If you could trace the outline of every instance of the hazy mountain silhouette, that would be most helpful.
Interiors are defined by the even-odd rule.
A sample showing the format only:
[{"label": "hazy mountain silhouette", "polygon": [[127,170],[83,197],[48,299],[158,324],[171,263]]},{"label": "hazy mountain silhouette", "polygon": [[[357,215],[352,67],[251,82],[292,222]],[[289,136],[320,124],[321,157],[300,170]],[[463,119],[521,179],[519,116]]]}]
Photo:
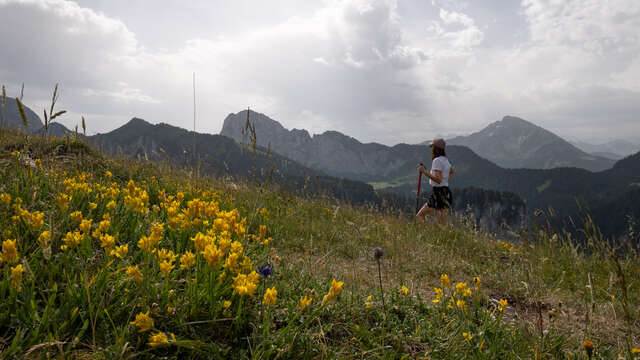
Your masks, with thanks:
[{"label": "hazy mountain silhouette", "polygon": [[[0,105],[0,126],[3,126],[11,128],[19,128],[25,130],[18,108],[15,98],[11,98],[7,97],[4,108]],[[42,127],[43,127],[43,123],[39,116],[31,109],[27,106],[23,104],[24,110],[28,121],[29,127],[28,132],[36,131]]]},{"label": "hazy mountain silhouette", "polygon": [[560,137],[545,129],[520,118],[511,116],[506,116],[500,121],[495,122],[480,131],[467,136],[460,136],[448,140],[447,144],[467,146],[480,155],[505,168],[517,168],[548,169],[560,167],[576,167],[594,171],[598,171],[608,169],[613,165],[614,161],[610,159],[586,153]]}]

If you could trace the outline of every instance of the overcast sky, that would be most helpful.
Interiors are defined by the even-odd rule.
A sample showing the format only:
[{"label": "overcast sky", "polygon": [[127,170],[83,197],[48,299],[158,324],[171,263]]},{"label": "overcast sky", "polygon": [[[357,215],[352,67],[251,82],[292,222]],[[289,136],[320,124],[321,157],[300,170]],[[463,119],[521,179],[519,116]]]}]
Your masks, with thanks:
[{"label": "overcast sky", "polygon": [[25,102],[41,115],[56,81],[62,89],[60,108],[70,110],[60,121],[72,129],[84,114],[90,132],[108,132],[135,117],[192,128],[192,73],[196,72],[197,132],[218,133],[226,115],[250,107],[281,122],[286,128],[307,128],[312,134],[335,129],[365,142],[414,143],[440,135],[469,134],[507,115],[519,116],[566,137],[587,139],[640,138],[640,0],[489,0],[483,1],[431,0],[254,0],[0,0],[0,80],[14,96],[25,82]]}]

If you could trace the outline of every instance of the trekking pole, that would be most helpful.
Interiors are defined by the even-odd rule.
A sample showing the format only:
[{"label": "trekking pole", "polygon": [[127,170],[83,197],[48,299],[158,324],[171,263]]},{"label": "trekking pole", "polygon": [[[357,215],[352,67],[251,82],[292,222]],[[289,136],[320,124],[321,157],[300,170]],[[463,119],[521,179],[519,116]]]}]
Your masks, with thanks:
[{"label": "trekking pole", "polygon": [[[421,184],[422,172],[419,171],[419,176],[417,192],[416,199],[416,215],[420,209],[420,194]],[[420,165],[423,165],[421,162]]]}]

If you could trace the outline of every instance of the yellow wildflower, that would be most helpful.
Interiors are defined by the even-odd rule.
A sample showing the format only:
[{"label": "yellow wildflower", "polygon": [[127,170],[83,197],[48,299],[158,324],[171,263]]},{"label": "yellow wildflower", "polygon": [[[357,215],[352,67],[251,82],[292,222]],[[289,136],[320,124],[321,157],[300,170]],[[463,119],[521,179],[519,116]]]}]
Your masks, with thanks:
[{"label": "yellow wildflower", "polygon": [[153,319],[149,316],[149,311],[145,312],[147,313],[141,313],[137,314],[134,321],[130,322],[130,324],[139,327],[138,332],[140,333],[145,332],[153,328],[154,324],[154,323]]},{"label": "yellow wildflower", "polygon": [[94,202],[89,202],[89,209],[91,210],[95,210],[97,208],[97,204]]},{"label": "yellow wildflower", "polygon": [[442,289],[440,288],[434,288],[434,290],[436,294],[436,299],[435,299],[431,302],[436,303],[440,302],[440,299],[444,297],[444,293]]},{"label": "yellow wildflower", "polygon": [[[110,227],[110,219],[104,219],[98,223],[98,227],[97,229],[101,232],[107,231]],[[104,214],[107,215],[109,214]]]},{"label": "yellow wildflower", "polygon": [[38,241],[43,247],[47,246],[51,238],[51,232],[49,231],[43,231],[38,238]]},{"label": "yellow wildflower", "polygon": [[167,261],[173,263],[175,260],[177,256],[172,250],[163,249],[159,249],[157,252],[157,257],[159,262]]},{"label": "yellow wildflower", "polygon": [[446,288],[450,287],[450,281],[447,274],[442,274],[441,277],[441,284],[442,288]]},{"label": "yellow wildflower", "polygon": [[233,289],[241,296],[246,296],[244,295],[252,296],[256,290],[260,275],[253,271],[249,275],[242,274],[238,274],[234,279]]},{"label": "yellow wildflower", "polygon": [[181,262],[180,268],[184,269],[189,268],[194,266],[195,262],[195,253],[194,255],[191,251],[187,251],[181,256],[180,260],[180,264]]},{"label": "yellow wildflower", "polygon": [[300,298],[299,304],[301,309],[304,309],[310,305],[312,301],[312,298],[310,298],[305,295],[304,297]]},{"label": "yellow wildflower", "polygon": [[118,246],[113,250],[111,250],[110,254],[111,256],[115,256],[121,259],[122,259],[127,255],[128,251],[128,245],[126,244],[124,245]]},{"label": "yellow wildflower", "polygon": [[75,211],[71,213],[70,216],[74,222],[79,223],[82,221],[83,217],[82,213],[79,211]]},{"label": "yellow wildflower", "polygon": [[407,295],[408,293],[408,288],[404,285],[402,285],[400,289],[400,291],[399,289],[401,295]]},{"label": "yellow wildflower", "polygon": [[222,253],[214,244],[208,244],[202,252],[203,257],[207,260],[209,267],[214,268],[219,265],[221,259],[223,254]]},{"label": "yellow wildflower", "polygon": [[108,170],[106,170],[105,172],[105,176],[106,178],[110,178],[114,175]]},{"label": "yellow wildflower", "polygon": [[175,266],[171,263],[167,261],[162,261],[159,266],[161,272],[165,277],[168,276],[174,267]]},{"label": "yellow wildflower", "polygon": [[508,305],[508,301],[506,299],[503,299],[499,300],[499,305],[500,303],[499,310],[499,311],[503,311],[504,307],[506,307]]},{"label": "yellow wildflower", "polygon": [[462,335],[466,341],[470,341],[472,340],[472,336],[471,334],[467,332],[463,332]]},{"label": "yellow wildflower", "polygon": [[9,194],[3,193],[1,194],[0,195],[0,203],[4,204],[5,206],[9,206],[11,203],[11,195]]},{"label": "yellow wildflower", "polygon": [[637,355],[635,354],[640,354],[640,348],[635,348],[635,347],[631,349],[632,354]]},{"label": "yellow wildflower", "polygon": [[2,242],[3,253],[2,257],[4,262],[10,263],[18,262],[19,258],[18,252],[16,246],[16,241],[15,239],[13,240],[6,240]]},{"label": "yellow wildflower", "polygon": [[92,224],[92,220],[90,219],[85,219],[81,220],[79,227],[80,230],[86,234],[87,234],[90,232]]},{"label": "yellow wildflower", "polygon": [[70,248],[72,248],[78,245],[79,245],[82,240],[83,237],[81,233],[77,231],[72,232],[67,232],[67,233],[63,239],[64,245],[61,245],[61,250],[65,251]]},{"label": "yellow wildflower", "polygon": [[367,301],[365,301],[365,306],[366,308],[370,308],[372,304],[372,297],[370,294],[367,299]]},{"label": "yellow wildflower", "polygon": [[456,306],[461,309],[465,308],[466,304],[464,300],[458,299],[456,302]]},{"label": "yellow wildflower", "polygon": [[138,264],[134,266],[128,266],[125,271],[127,275],[128,276],[137,283],[139,283],[142,281],[143,277],[142,273],[140,272]]},{"label": "yellow wildflower", "polygon": [[103,249],[108,250],[112,249],[115,245],[115,238],[112,236],[108,234],[100,234],[99,239],[100,237],[100,245]]},{"label": "yellow wildflower", "polygon": [[262,303],[265,305],[270,306],[274,306],[276,302],[277,298],[277,291],[275,287],[271,287],[273,288],[268,288],[265,292]]},{"label": "yellow wildflower", "polygon": [[168,343],[168,339],[165,333],[161,332],[156,333],[149,337],[149,340],[148,345],[152,347],[156,347]]},{"label": "yellow wildflower", "polygon": [[481,280],[479,276],[477,276],[473,278],[475,286],[474,289],[474,291],[478,291],[481,285]]},{"label": "yellow wildflower", "polygon": [[14,157],[18,157],[20,155],[20,151],[16,150],[15,150],[11,152],[11,155]]},{"label": "yellow wildflower", "polygon": [[230,307],[232,305],[231,301],[227,300],[226,299],[223,303],[223,308],[225,308],[225,309]]},{"label": "yellow wildflower", "polygon": [[344,282],[333,279],[331,285],[331,287],[328,293],[323,297],[323,301],[322,304],[323,306],[331,302],[335,301],[337,297],[340,293],[344,284]]},{"label": "yellow wildflower", "polygon": [[113,200],[109,201],[106,205],[106,209],[108,210],[111,210],[115,208],[116,206],[116,202]]},{"label": "yellow wildflower", "polygon": [[15,288],[16,290],[20,291],[21,287],[22,276],[24,271],[22,266],[23,265],[19,264],[14,267],[10,267],[11,275],[11,286]]}]

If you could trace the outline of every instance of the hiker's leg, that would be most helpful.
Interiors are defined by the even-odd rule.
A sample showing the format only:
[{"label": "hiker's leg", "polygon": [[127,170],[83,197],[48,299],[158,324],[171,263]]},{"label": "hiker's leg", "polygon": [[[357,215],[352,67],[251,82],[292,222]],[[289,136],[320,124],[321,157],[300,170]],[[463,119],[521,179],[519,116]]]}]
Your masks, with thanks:
[{"label": "hiker's leg", "polygon": [[417,220],[421,222],[425,222],[425,216],[433,216],[435,212],[435,209],[429,207],[426,203],[419,211],[416,215]]},{"label": "hiker's leg", "polygon": [[440,225],[446,225],[447,221],[447,219],[448,209],[441,209],[437,210],[437,218]]}]

